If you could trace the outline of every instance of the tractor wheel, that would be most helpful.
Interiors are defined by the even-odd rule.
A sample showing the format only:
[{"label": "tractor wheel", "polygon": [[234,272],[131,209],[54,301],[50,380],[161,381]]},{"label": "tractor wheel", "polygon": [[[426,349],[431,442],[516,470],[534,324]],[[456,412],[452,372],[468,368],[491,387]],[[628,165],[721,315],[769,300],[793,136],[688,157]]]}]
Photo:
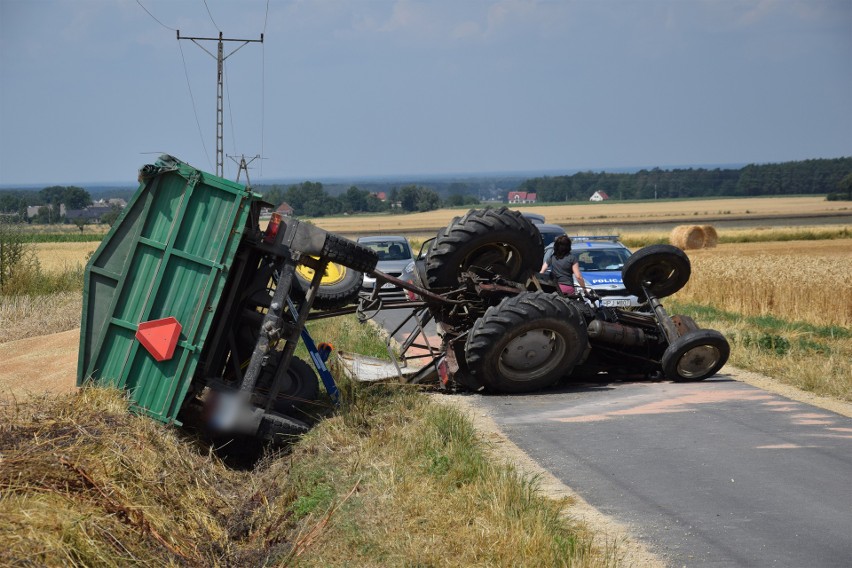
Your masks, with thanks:
[{"label": "tractor wheel", "polygon": [[[273,404],[273,409],[278,412],[286,414],[296,408],[316,400],[319,395],[319,380],[313,368],[307,362],[292,356],[289,367],[286,371],[282,386],[276,399]],[[266,389],[272,388],[272,373],[262,375],[259,387]]]},{"label": "tractor wheel", "polygon": [[[340,264],[328,263],[313,303],[313,307],[327,310],[340,308],[353,302],[357,297],[363,282],[363,273],[352,269]],[[299,298],[304,298],[308,291],[315,273],[314,269],[302,264],[296,266],[294,281],[291,290],[291,294]]]},{"label": "tractor wheel", "polygon": [[678,291],[688,282],[691,272],[691,266],[688,256],[679,248],[669,245],[652,245],[641,249],[629,257],[622,270],[622,277],[626,290],[641,299],[645,297],[642,285],[647,285],[650,292],[658,298],[663,298],[671,295]]},{"label": "tractor wheel", "polygon": [[465,346],[465,355],[468,367],[476,380],[491,391],[510,393],[535,391],[555,384],[559,379],[568,374],[581,357],[588,343],[585,323],[579,311],[570,301],[553,294],[532,292],[504,299],[499,305],[491,307],[473,326]]},{"label": "tractor wheel", "polygon": [[368,273],[375,269],[378,260],[378,256],[376,252],[355,242],[335,234],[328,233],[322,251],[322,256],[333,262],[361,272]]},{"label": "tractor wheel", "polygon": [[662,369],[664,374],[668,379],[679,382],[703,380],[713,375],[724,366],[727,361],[730,351],[730,347],[724,336],[717,331],[708,329],[699,329],[687,333],[681,336],[669,345],[662,357]]},{"label": "tractor wheel", "polygon": [[533,223],[516,211],[503,208],[497,209],[471,210],[462,217],[457,217],[439,233],[429,249],[426,260],[427,283],[429,287],[451,287],[458,285],[461,274],[473,266],[487,269],[508,279],[521,282],[540,269],[543,257],[543,248],[541,235]]}]

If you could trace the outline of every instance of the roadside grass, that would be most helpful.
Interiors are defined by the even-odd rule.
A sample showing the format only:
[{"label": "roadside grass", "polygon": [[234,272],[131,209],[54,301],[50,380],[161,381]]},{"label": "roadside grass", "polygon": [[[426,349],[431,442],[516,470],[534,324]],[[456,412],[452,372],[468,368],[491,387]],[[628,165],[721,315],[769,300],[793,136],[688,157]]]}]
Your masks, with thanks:
[{"label": "roadside grass", "polygon": [[[71,394],[0,403],[0,565],[200,566],[279,565],[318,566],[518,566],[617,566],[618,548],[571,519],[569,502],[550,500],[541,494],[536,481],[488,457],[487,444],[460,410],[438,403],[417,389],[397,384],[362,385],[340,380],[343,406],[294,443],[266,456],[251,469],[229,469],[210,448],[187,432],[128,413],[123,393],[90,387]],[[375,349],[383,350],[384,343],[370,326],[359,326]],[[344,345],[331,326],[323,339]]]},{"label": "roadside grass", "polygon": [[729,361],[732,365],[761,373],[785,384],[793,386],[802,390],[852,403],[852,330],[846,327],[829,325],[821,326],[803,322],[796,322],[769,315],[745,316],[739,313],[721,310],[707,305],[668,299],[666,303],[669,313],[680,313],[692,316],[701,327],[716,329],[725,335],[731,346],[731,355]]}]

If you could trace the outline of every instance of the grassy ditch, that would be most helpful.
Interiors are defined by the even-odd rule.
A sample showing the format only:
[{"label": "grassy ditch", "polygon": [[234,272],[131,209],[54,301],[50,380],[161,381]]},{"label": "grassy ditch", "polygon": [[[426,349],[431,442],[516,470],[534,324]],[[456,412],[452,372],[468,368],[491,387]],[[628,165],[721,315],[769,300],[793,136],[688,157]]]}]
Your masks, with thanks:
[{"label": "grassy ditch", "polygon": [[[87,388],[74,394],[0,403],[0,565],[65,566],[284,566],[485,566],[615,566],[617,550],[567,517],[569,503],[548,499],[539,492],[535,481],[489,459],[488,447],[466,416],[412,388],[400,385],[360,385],[340,380],[344,404],[283,452],[267,455],[250,469],[230,469],[208,445],[185,431],[128,413],[122,392]],[[337,330],[370,336],[370,327],[356,324],[353,317],[312,323],[314,338],[348,346]],[[381,339],[362,337],[378,355],[384,348]]]},{"label": "grassy ditch", "polygon": [[790,385],[802,390],[852,403],[852,332],[849,328],[838,326],[819,326],[803,322],[795,322],[772,316],[747,316],[739,313],[721,310],[707,305],[671,300],[666,300],[667,310],[671,313],[680,313],[692,316],[702,327],[716,329],[725,335],[731,345],[730,363],[735,366],[764,374],[782,383]]}]

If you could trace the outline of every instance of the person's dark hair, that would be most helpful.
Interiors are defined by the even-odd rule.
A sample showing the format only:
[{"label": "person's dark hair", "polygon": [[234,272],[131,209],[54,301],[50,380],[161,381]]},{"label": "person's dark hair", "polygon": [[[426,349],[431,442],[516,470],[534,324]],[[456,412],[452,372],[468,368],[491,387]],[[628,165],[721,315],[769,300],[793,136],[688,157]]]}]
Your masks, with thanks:
[{"label": "person's dark hair", "polygon": [[571,253],[572,243],[570,239],[567,235],[561,235],[555,239],[554,244],[554,258],[560,259]]}]

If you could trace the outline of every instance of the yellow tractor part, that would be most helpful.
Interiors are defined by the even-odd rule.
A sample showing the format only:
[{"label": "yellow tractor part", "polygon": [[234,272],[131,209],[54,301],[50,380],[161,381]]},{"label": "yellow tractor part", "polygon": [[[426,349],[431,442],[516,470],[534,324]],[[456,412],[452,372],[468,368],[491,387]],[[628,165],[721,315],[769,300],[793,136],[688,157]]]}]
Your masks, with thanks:
[{"label": "yellow tractor part", "polygon": [[[328,263],[322,278],[320,285],[325,286],[335,285],[343,280],[348,269],[342,265],[334,263]],[[296,268],[296,273],[304,280],[310,283],[314,276],[315,270],[303,264],[299,264]]]}]

